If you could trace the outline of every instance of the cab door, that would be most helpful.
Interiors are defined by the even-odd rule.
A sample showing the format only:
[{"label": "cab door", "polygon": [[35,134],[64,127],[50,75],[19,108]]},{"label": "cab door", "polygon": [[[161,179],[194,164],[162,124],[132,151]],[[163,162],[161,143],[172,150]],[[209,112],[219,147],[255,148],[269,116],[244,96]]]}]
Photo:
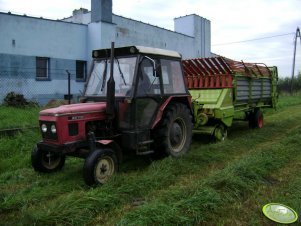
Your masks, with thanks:
[{"label": "cab door", "polygon": [[120,111],[123,112],[120,118],[123,117],[127,123],[123,124],[126,126],[122,128],[123,135],[122,140],[123,146],[127,147],[128,149],[132,149],[136,150],[136,153],[141,155],[150,153],[150,144],[153,142],[150,138],[150,127],[153,120],[158,110],[160,103],[161,103],[162,91],[160,82],[159,71],[156,71],[157,60],[146,56],[142,56],[142,60],[138,65],[137,72],[135,80],[135,89],[133,89],[133,96],[128,103],[126,99],[124,104],[122,104],[126,110]]},{"label": "cab door", "polygon": [[158,108],[161,97],[161,88],[160,83],[159,74],[156,70],[157,63],[154,59],[144,57],[140,65],[137,76],[137,87],[135,95],[135,128],[139,130],[149,129],[153,118],[154,118]]}]

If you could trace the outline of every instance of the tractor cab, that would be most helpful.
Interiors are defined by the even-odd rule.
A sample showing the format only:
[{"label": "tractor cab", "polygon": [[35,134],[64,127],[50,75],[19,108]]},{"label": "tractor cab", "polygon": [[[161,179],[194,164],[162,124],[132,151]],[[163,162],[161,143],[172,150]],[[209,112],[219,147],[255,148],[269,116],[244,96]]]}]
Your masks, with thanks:
[{"label": "tractor cab", "polygon": [[[136,46],[131,47],[115,48],[114,53],[114,69],[113,73],[115,84],[115,121],[116,128],[122,135],[122,143],[125,148],[136,150],[137,154],[145,154],[150,153],[150,145],[152,141],[150,130],[155,127],[159,120],[162,113],[162,105],[173,97],[188,96],[182,73],[181,62],[181,56],[177,52],[146,47]],[[85,97],[85,102],[97,101],[98,102],[108,102],[107,95],[108,87],[107,83],[109,79],[110,75],[111,62],[110,57],[110,49],[104,50],[94,50],[92,54],[93,58],[92,70],[84,91]]]}]

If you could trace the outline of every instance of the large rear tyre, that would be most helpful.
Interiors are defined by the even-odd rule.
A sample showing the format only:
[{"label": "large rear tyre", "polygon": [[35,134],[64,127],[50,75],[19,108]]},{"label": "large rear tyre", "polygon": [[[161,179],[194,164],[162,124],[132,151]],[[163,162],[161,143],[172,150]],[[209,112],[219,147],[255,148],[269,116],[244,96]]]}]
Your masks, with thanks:
[{"label": "large rear tyre", "polygon": [[31,159],[32,167],[33,167],[35,171],[49,173],[61,170],[65,163],[65,155],[61,155],[57,153],[45,151],[41,150],[36,147],[34,147],[34,148],[31,155]]},{"label": "large rear tyre", "polygon": [[168,106],[162,117],[161,122],[156,130],[154,135],[156,148],[155,149],[157,155],[161,154],[166,155],[170,155],[174,157],[178,157],[183,155],[188,152],[190,146],[192,134],[192,117],[190,112],[188,108],[183,104],[175,103]]},{"label": "large rear tyre", "polygon": [[83,169],[83,173],[84,179],[86,184],[90,186],[101,184],[104,184],[112,175],[118,171],[118,163],[116,155],[111,149],[107,148],[105,149],[98,149],[90,153],[88,157],[86,158]]},{"label": "large rear tyre", "polygon": [[249,127],[252,128],[263,128],[264,124],[264,119],[262,111],[260,109],[256,109],[253,113],[250,114],[249,121]]}]

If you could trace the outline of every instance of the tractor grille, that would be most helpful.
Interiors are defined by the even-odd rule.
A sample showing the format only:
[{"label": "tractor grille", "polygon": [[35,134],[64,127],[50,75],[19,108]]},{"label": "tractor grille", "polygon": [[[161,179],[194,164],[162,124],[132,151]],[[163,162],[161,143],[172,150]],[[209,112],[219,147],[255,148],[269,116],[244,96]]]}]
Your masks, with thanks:
[{"label": "tractor grille", "polygon": [[70,136],[74,136],[78,135],[78,123],[72,123],[68,125],[69,135]]},{"label": "tractor grille", "polygon": [[[56,140],[58,139],[57,133],[52,133],[51,131],[51,127],[52,125],[56,125],[55,122],[44,121],[40,121],[40,129],[43,139]],[[47,127],[47,131],[45,132],[44,133],[41,129],[41,127],[44,123]]]}]

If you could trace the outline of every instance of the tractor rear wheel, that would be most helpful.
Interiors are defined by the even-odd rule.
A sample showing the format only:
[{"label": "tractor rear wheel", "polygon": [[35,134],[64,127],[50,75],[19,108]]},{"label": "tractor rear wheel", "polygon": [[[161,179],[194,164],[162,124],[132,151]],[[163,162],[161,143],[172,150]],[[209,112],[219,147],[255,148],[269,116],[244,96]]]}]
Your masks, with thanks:
[{"label": "tractor rear wheel", "polygon": [[118,171],[118,163],[116,155],[113,150],[109,149],[110,148],[106,148],[104,149],[98,149],[90,153],[88,157],[86,158],[83,169],[83,173],[84,179],[87,185],[91,186],[99,184],[104,184],[112,175]]},{"label": "tractor rear wheel", "polygon": [[32,165],[35,171],[49,173],[60,170],[64,166],[65,162],[65,155],[61,155],[57,153],[45,151],[38,149],[38,147],[34,147],[34,148],[31,155],[31,159]]},{"label": "tractor rear wheel", "polygon": [[190,146],[192,134],[192,117],[190,112],[188,108],[183,104],[178,103],[176,104],[174,103],[167,107],[164,113],[160,123],[154,133],[155,143],[156,147],[155,148],[156,153],[162,153],[166,155],[170,155],[174,157],[178,157],[183,155],[188,152]]}]

